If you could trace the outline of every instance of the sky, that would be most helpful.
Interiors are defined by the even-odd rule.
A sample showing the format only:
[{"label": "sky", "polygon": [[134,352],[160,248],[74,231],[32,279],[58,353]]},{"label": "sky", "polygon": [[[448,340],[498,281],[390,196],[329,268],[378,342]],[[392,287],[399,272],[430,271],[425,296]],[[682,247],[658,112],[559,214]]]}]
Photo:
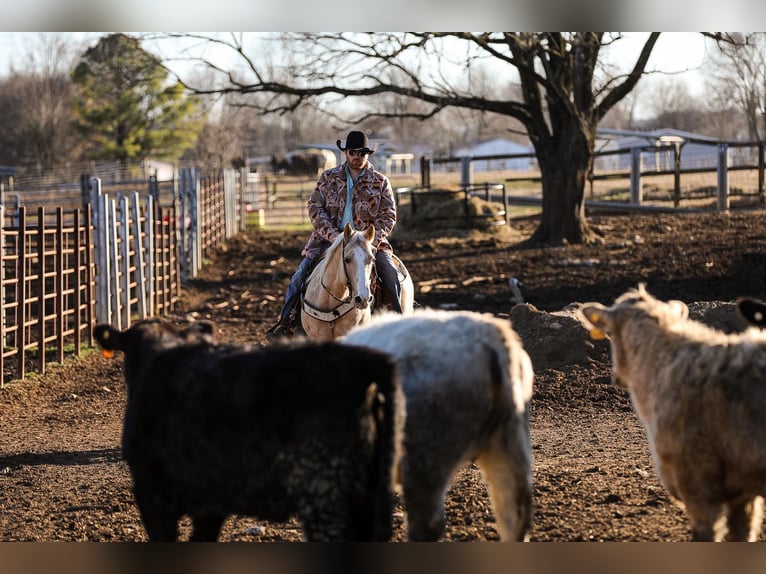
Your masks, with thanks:
[{"label": "sky", "polygon": [[[704,70],[699,70],[705,59],[705,40],[698,32],[664,32],[660,37],[651,57],[649,68],[655,68],[670,73],[675,73],[689,84],[692,94],[701,92],[704,82]],[[24,62],[24,57],[35,44],[38,38],[38,32],[0,32],[0,75],[6,75],[12,65],[18,68]],[[648,33],[644,32],[627,32],[625,38],[614,45],[610,59],[617,65],[623,64],[625,68],[634,62]],[[69,32],[74,40],[95,43],[101,32]]]},{"label": "sky", "polygon": [[706,2],[699,0],[644,0],[640,2],[620,0],[388,0],[384,2],[352,3],[345,0],[292,0],[288,2],[248,0],[220,0],[191,3],[187,0],[132,0],[128,2],[96,0],[25,0],[4,3],[0,27],[8,31],[81,31],[85,30],[124,31],[198,30],[203,26],[206,30],[295,31],[327,31],[338,30],[393,31],[405,29],[424,31],[473,30],[573,30],[596,29],[681,31],[686,30],[749,30],[752,24],[766,21],[766,4],[761,0],[728,0],[724,2]]},{"label": "sky", "polygon": [[[654,49],[647,70],[659,70],[665,73],[646,77],[640,86],[642,93],[651,93],[652,85],[672,77],[674,81],[682,81],[687,83],[691,97],[699,97],[704,94],[705,80],[706,41],[699,32],[663,32]],[[39,32],[0,32],[0,76],[7,74],[12,64],[16,68],[23,64],[25,55],[39,43]],[[614,43],[609,52],[609,62],[626,73],[635,61],[649,32],[626,32],[624,38]],[[86,42],[85,47],[95,44],[102,32],[68,32],[75,42]],[[652,113],[648,102],[639,97],[635,111],[636,118],[649,117]],[[171,62],[169,66],[188,78],[188,69],[179,68]],[[168,53],[164,50],[154,52],[161,57]],[[498,70],[499,77],[503,77],[504,70]],[[151,50],[150,46],[145,44],[146,48]]]}]

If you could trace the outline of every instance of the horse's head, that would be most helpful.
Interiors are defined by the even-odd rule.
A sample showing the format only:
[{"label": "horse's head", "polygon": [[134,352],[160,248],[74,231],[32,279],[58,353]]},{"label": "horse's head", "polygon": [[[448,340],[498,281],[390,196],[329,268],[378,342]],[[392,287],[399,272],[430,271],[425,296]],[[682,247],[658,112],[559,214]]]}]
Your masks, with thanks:
[{"label": "horse's head", "polygon": [[354,231],[350,224],[345,225],[343,235],[343,255],[342,259],[350,295],[355,307],[359,309],[366,309],[373,301],[371,285],[372,270],[374,257],[371,243],[375,235],[374,225],[369,226],[366,231]]}]

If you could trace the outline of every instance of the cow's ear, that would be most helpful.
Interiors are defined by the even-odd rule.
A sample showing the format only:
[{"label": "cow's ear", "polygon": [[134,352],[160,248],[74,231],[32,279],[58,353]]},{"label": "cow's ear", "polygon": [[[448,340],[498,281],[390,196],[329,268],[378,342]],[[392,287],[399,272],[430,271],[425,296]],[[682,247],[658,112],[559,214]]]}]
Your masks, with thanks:
[{"label": "cow's ear", "polygon": [[583,322],[589,329],[589,333],[592,338],[597,340],[605,338],[611,329],[611,317],[608,309],[599,303],[587,303],[582,305],[578,309],[578,313]]},{"label": "cow's ear", "polygon": [[94,327],[94,337],[101,347],[103,351],[106,351],[105,356],[110,352],[120,350],[124,350],[124,344],[122,332],[108,324],[99,324]]}]

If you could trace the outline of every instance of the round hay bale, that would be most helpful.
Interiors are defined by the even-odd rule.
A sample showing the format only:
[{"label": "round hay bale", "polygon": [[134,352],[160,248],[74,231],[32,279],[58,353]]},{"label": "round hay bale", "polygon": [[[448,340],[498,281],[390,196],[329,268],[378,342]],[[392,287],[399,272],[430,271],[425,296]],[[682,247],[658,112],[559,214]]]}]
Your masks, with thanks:
[{"label": "round hay bale", "polygon": [[476,196],[469,197],[466,203],[464,191],[443,188],[416,192],[414,214],[411,200],[400,206],[398,214],[398,223],[397,227],[401,226],[405,230],[414,230],[475,229],[487,231],[494,227],[500,227],[504,222],[503,206],[499,203],[486,201]]}]

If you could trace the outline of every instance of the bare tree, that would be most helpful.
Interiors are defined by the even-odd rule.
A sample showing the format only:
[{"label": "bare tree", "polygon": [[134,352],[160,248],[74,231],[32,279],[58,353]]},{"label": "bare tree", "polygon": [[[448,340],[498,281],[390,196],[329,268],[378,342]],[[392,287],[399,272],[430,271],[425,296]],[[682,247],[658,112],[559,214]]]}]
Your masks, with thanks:
[{"label": "bare tree", "polygon": [[38,172],[78,158],[82,152],[82,146],[71,125],[71,100],[73,96],[73,88],[69,75],[75,56],[75,49],[62,34],[39,33],[29,45],[21,66],[13,66],[8,76],[0,81],[0,107],[3,111],[3,128],[0,132],[0,163],[15,165]]},{"label": "bare tree", "polygon": [[751,140],[763,140],[766,136],[766,33],[759,32],[746,34],[734,33],[718,33],[712,35],[720,50],[713,55],[713,69],[708,82],[712,92],[715,96],[721,110],[728,109],[733,107],[744,113],[747,121],[747,137]]},{"label": "bare tree", "polygon": [[[234,92],[267,96],[260,101],[262,113],[289,114],[308,102],[332,111],[349,122],[358,123],[373,116],[381,118],[413,117],[426,120],[451,107],[492,113],[515,119],[523,125],[535,150],[542,174],[543,212],[539,226],[529,241],[535,243],[586,242],[596,238],[584,215],[584,186],[592,161],[596,127],[608,111],[631,91],[643,74],[659,33],[650,33],[630,72],[613,76],[600,66],[599,54],[603,47],[620,39],[620,34],[582,32],[572,33],[289,33],[274,41],[269,48],[249,51],[242,35],[219,36],[183,35],[186,40],[202,40],[219,48],[227,48],[238,57],[235,65],[200,56],[203,63],[219,72],[222,82],[215,90],[220,93]],[[500,98],[482,95],[470,78],[477,66],[492,66],[496,83],[518,83],[519,98]],[[403,112],[374,105],[374,111],[362,110],[358,101],[393,93],[426,103],[424,111]],[[200,93],[207,92],[186,82],[188,87]],[[266,62],[259,56],[270,55]]]},{"label": "bare tree", "polygon": [[[655,128],[672,128],[691,132],[696,131],[705,131],[705,126],[709,126],[709,106],[705,100],[696,97],[691,94],[687,83],[677,78],[669,77],[655,84],[647,90],[648,111],[654,114],[643,122],[643,127],[650,129]],[[706,135],[714,135],[708,129]]]},{"label": "bare tree", "polygon": [[691,94],[687,83],[674,77],[664,78],[647,90],[647,100],[651,103],[647,106],[649,111],[656,117],[663,116],[672,116],[675,114],[682,113],[694,108],[697,103]]}]

